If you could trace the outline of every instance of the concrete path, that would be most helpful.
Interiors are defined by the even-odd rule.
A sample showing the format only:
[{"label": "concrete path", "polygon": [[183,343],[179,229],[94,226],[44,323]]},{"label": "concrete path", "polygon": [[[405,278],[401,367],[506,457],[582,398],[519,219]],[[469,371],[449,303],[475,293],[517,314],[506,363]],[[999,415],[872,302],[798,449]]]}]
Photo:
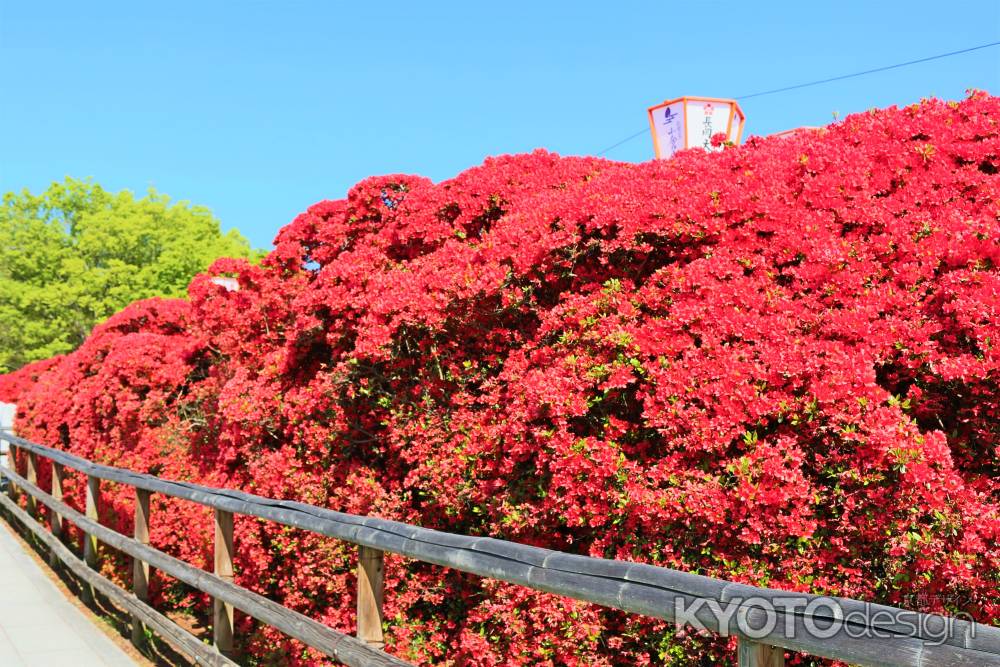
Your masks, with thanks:
[{"label": "concrete path", "polygon": [[72,605],[16,540],[5,521],[0,520],[0,665],[5,667],[133,667],[137,664],[109,638],[81,611]]}]

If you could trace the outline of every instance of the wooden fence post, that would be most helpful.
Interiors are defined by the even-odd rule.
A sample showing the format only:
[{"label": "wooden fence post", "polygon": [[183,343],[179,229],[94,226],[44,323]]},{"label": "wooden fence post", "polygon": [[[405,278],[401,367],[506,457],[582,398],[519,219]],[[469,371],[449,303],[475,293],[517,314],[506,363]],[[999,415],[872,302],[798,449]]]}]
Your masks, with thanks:
[{"label": "wooden fence post", "polygon": [[[87,479],[85,517],[96,522],[99,521],[100,486],[100,479],[88,474]],[[87,566],[94,570],[98,570],[98,541],[95,535],[84,532],[84,560]],[[95,589],[91,586],[84,586],[84,596],[91,604],[95,598]]]},{"label": "wooden fence post", "polygon": [[[233,513],[215,509],[215,534],[214,567],[215,574],[226,581],[232,582],[234,578],[233,557]],[[231,654],[233,647],[233,633],[234,612],[233,605],[218,599],[213,599],[213,623],[214,641],[217,648],[224,655]]]},{"label": "wooden fence post", "polygon": [[[17,472],[17,453],[18,449],[14,444],[9,444],[8,451],[7,464],[10,470]],[[14,484],[13,480],[8,479],[8,495],[12,501],[17,502],[17,498],[18,494],[16,485]]]},{"label": "wooden fence post", "polygon": [[[149,544],[149,518],[150,492],[136,487],[135,492],[134,529],[134,539],[143,544]],[[133,593],[139,601],[148,602],[148,590],[150,574],[149,564],[140,559],[133,557],[133,576],[132,585]],[[133,614],[131,620],[131,641],[137,648],[141,648],[145,641],[145,627],[138,615]]]},{"label": "wooden fence post", "polygon": [[[52,461],[51,494],[56,501],[63,502],[63,490],[64,468],[62,464]],[[63,530],[63,519],[61,515],[50,509],[49,514],[50,531],[57,539],[61,537]],[[57,567],[60,562],[54,549],[50,551],[49,562],[53,568]]]},{"label": "wooden fence post", "polygon": [[[28,450],[26,460],[26,472],[25,477],[28,483],[37,486],[37,457],[35,452]],[[26,494],[27,511],[33,518],[37,518],[37,504],[35,499],[31,494]]]},{"label": "wooden fence post", "polygon": [[383,625],[384,573],[384,552],[369,547],[358,546],[357,593],[357,637],[372,646],[380,649],[384,647]]},{"label": "wooden fence post", "polygon": [[784,649],[740,637],[738,641],[738,667],[783,667],[785,663],[784,658]]}]

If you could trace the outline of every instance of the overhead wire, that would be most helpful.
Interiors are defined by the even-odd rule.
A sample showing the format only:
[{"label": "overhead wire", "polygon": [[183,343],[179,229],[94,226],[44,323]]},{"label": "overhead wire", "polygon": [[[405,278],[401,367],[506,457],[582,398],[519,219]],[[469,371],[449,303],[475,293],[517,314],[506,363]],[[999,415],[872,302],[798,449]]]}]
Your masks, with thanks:
[{"label": "overhead wire", "polygon": [[[886,71],[954,56],[993,47],[1000,46],[1000,40],[984,44],[889,65],[803,83],[772,89],[735,97],[738,101],[805,88]],[[600,156],[638,137],[647,132],[648,128],[644,128],[620,140],[597,153],[596,156]]]}]

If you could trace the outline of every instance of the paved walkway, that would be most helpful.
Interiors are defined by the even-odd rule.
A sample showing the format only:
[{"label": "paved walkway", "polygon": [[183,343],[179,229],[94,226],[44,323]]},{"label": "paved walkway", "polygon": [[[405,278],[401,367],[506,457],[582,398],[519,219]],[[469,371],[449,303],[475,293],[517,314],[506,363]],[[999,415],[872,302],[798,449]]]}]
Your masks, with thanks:
[{"label": "paved walkway", "polygon": [[135,667],[135,662],[96,627],[84,613],[72,605],[16,540],[5,521],[0,520],[0,665],[6,667]]}]

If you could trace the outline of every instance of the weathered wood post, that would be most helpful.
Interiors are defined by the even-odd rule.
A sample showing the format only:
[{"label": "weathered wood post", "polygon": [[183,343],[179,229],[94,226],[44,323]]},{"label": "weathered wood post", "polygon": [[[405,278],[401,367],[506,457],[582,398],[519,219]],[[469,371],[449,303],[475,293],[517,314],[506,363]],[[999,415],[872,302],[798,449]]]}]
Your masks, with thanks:
[{"label": "weathered wood post", "polygon": [[738,641],[738,667],[784,667],[784,649],[740,637]]},{"label": "weathered wood post", "polygon": [[380,649],[384,647],[383,624],[384,575],[384,552],[370,547],[358,546],[357,595],[357,637],[372,646]]},{"label": "weathered wood post", "polygon": [[[62,464],[52,461],[51,494],[56,501],[63,502],[63,494],[64,468]],[[63,517],[53,510],[50,510],[49,514],[50,532],[57,538],[61,538],[63,530]],[[57,567],[60,562],[55,550],[51,550],[49,558],[50,566]]]},{"label": "weathered wood post", "polygon": [[[28,450],[26,458],[26,472],[25,477],[28,483],[37,487],[37,456],[35,452]],[[33,518],[37,518],[37,503],[34,497],[30,494],[26,494],[26,498],[27,510]]]},{"label": "weathered wood post", "polygon": [[[215,533],[214,570],[216,575],[226,581],[232,582],[234,578],[233,557],[233,513],[215,509]],[[224,655],[232,652],[234,632],[233,628],[234,612],[233,606],[218,599],[213,599],[213,622],[214,642],[218,650]]]},{"label": "weathered wood post", "polygon": [[[150,492],[136,487],[135,492],[134,529],[134,539],[143,544],[149,544],[149,518]],[[133,572],[132,589],[136,598],[144,602],[148,602],[148,592],[150,573],[149,564],[138,558],[133,558]],[[131,641],[137,648],[141,648],[145,641],[145,628],[139,616],[133,614],[131,620]]]},{"label": "weathered wood post", "polygon": [[[87,475],[85,516],[95,522],[99,522],[100,486],[100,479],[91,475]],[[84,532],[84,560],[89,568],[98,570],[98,541],[95,535]],[[87,584],[84,588],[84,595],[91,604],[95,598],[95,589]]]},{"label": "weathered wood post", "polygon": [[[14,444],[9,444],[8,449],[7,465],[10,470],[17,472],[17,455],[18,449]],[[13,480],[8,479],[8,495],[12,501],[17,502],[18,492]]]}]

